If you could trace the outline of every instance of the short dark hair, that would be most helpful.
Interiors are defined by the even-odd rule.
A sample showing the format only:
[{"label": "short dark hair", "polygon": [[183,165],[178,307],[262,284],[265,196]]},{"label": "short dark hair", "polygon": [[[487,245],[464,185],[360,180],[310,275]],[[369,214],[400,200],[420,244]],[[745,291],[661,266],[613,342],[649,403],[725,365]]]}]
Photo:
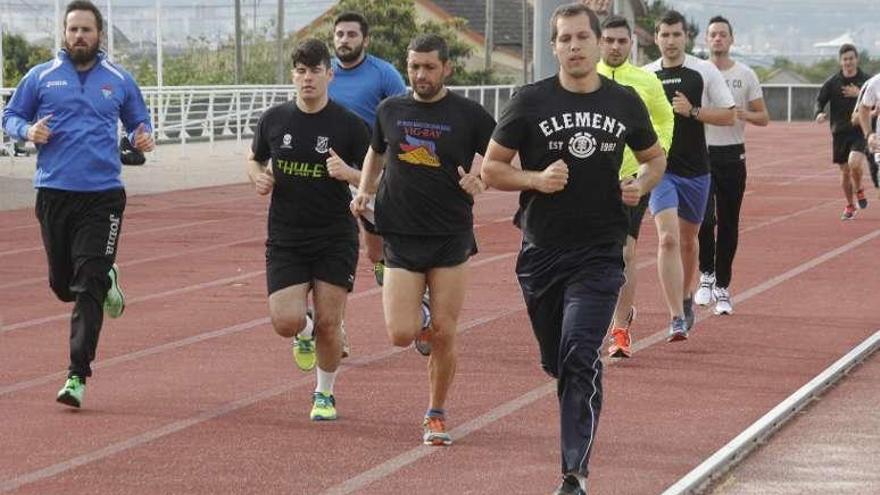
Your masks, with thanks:
[{"label": "short dark hair", "polygon": [[630,36],[632,35],[632,31],[628,21],[625,17],[618,15],[610,15],[602,22],[601,26],[602,30],[614,28],[626,28]]},{"label": "short dark hair", "polygon": [[681,22],[683,30],[687,33],[688,29],[687,22],[682,14],[675,10],[667,10],[660,18],[655,25],[655,33],[659,32],[660,25],[663,24],[671,26]]},{"label": "short dark hair", "polygon": [[733,29],[731,24],[728,19],[720,15],[716,15],[709,20],[708,24],[710,25],[714,23],[723,23],[727,25],[729,30],[729,33],[732,37],[733,33]]},{"label": "short dark hair", "polygon": [[314,38],[306,38],[296,45],[291,55],[292,66],[294,67],[299,63],[309,67],[316,67],[323,64],[326,69],[331,67],[331,58],[329,50],[326,44],[321,40]]},{"label": "short dark hair", "polygon": [[99,9],[89,0],[74,0],[67,4],[64,16],[64,27],[67,28],[67,16],[74,11],[89,11],[93,13],[96,20],[96,24],[98,32],[103,32],[103,18]]},{"label": "short dark hair", "polygon": [[367,21],[365,17],[359,13],[355,12],[344,12],[335,18],[334,23],[334,29],[339,23],[346,22],[357,22],[360,26],[362,36],[366,38],[369,34],[369,26]]},{"label": "short dark hair", "polygon": [[851,51],[855,53],[857,58],[859,56],[858,52],[856,48],[853,44],[849,43],[844,43],[846,44],[841,45],[839,49],[839,57],[844,55],[846,53]]},{"label": "short dark hair", "polygon": [[573,3],[569,4],[561,5],[555,9],[550,19],[551,33],[551,42],[555,42],[558,33],[557,22],[559,18],[568,17],[573,17],[582,14],[588,15],[590,27],[598,39],[601,35],[601,29],[599,20],[595,13],[588,7],[581,3]]},{"label": "short dark hair", "polygon": [[412,51],[420,53],[426,53],[434,51],[438,51],[438,56],[440,61],[445,63],[449,58],[449,51],[447,43],[444,38],[436,34],[430,33],[419,35],[412,39],[408,45],[407,51]]}]

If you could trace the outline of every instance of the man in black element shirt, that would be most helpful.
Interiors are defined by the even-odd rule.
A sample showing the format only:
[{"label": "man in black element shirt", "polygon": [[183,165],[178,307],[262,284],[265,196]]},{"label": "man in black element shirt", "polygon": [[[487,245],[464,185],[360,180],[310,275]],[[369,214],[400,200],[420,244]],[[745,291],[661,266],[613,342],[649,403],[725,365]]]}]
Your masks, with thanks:
[{"label": "man in black element shirt", "polygon": [[[816,122],[821,123],[830,121],[832,136],[832,153],[833,163],[837,165],[841,172],[841,184],[846,201],[846,205],[840,220],[849,220],[854,218],[857,211],[853,200],[855,195],[860,208],[867,208],[867,201],[861,183],[866,157],[864,153],[865,144],[862,132],[852,125],[851,119],[861,87],[870,77],[859,68],[858,52],[852,44],[843,44],[839,50],[839,61],[841,70],[826,80],[818,93],[815,108]],[[830,119],[824,108],[830,103]]]},{"label": "man in black element shirt", "polygon": [[[551,17],[552,47],[561,67],[558,75],[523,87],[506,106],[487,151],[482,176],[488,186],[504,190],[522,190],[516,220],[524,233],[516,270],[540,351],[542,368],[558,379],[563,480],[555,494],[585,494],[589,457],[593,445],[602,401],[601,345],[610,324],[623,277],[622,247],[629,227],[624,205],[634,206],[658,182],[666,167],[665,157],[644,104],[635,92],[597,74],[600,28],[596,15],[581,3],[559,6]],[[641,166],[637,178],[619,182],[618,176],[626,144],[632,149]],[[510,165],[518,152],[523,170]]]},{"label": "man in black element shirt", "polygon": [[[368,129],[361,119],[328,99],[327,87],[333,75],[329,51],[324,43],[315,39],[306,39],[292,53],[292,79],[297,91],[295,101],[273,106],[262,115],[255,133],[248,163],[248,174],[258,194],[271,194],[266,255],[270,315],[274,329],[281,336],[294,339],[294,358],[302,371],[312,370],[317,360],[317,385],[313,397],[312,420],[334,420],[336,415],[333,387],[342,352],[341,326],[348,292],[352,290],[358,255],[358,236],[357,225],[348,208],[351,196],[348,185],[359,183],[360,171],[347,164],[361,164],[368,145]],[[306,308],[309,290],[313,291],[314,321]]]},{"label": "man in black element shirt", "polygon": [[[456,371],[455,338],[466,285],[468,257],[476,253],[472,216],[473,197],[485,189],[477,170],[470,168],[476,154],[484,154],[495,124],[493,119],[479,104],[449,91],[444,84],[452,69],[446,42],[438,35],[428,34],[414,38],[408,46],[407,71],[413,94],[388,98],[380,105],[358,192],[351,205],[354,215],[362,214],[375,193],[375,225],[383,238],[386,268],[383,289],[384,314],[390,339],[395,346],[408,346],[415,340],[430,340],[431,351],[429,359],[430,401],[423,423],[423,444],[436,446],[449,445],[453,442],[445,427],[445,402]],[[427,286],[431,295],[431,320],[426,322],[420,307]],[[378,178],[384,166],[384,173],[376,191]]]}]

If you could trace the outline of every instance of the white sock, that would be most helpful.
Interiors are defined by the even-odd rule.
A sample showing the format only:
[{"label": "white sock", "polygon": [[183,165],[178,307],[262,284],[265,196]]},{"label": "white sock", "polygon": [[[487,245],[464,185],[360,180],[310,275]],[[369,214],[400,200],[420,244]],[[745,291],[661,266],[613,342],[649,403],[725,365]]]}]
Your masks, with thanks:
[{"label": "white sock", "polygon": [[576,474],[574,474],[578,481],[581,489],[586,492],[587,488],[587,478],[583,475],[575,473]]},{"label": "white sock", "polygon": [[306,322],[304,328],[300,331],[298,335],[303,338],[309,338],[309,339],[313,337],[314,324],[312,318],[307,315],[305,318]]},{"label": "white sock", "polygon": [[323,371],[320,367],[316,367],[317,373],[317,383],[315,391],[328,395],[333,395],[333,388],[337,372],[329,372]]}]

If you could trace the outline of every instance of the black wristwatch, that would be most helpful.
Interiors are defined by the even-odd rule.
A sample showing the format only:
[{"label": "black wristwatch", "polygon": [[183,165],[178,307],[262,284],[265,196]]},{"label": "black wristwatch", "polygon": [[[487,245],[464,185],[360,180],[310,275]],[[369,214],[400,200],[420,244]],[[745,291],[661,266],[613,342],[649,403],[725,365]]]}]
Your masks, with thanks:
[{"label": "black wristwatch", "polygon": [[697,119],[700,112],[700,107],[693,106],[689,111],[689,117],[694,119],[696,120]]}]

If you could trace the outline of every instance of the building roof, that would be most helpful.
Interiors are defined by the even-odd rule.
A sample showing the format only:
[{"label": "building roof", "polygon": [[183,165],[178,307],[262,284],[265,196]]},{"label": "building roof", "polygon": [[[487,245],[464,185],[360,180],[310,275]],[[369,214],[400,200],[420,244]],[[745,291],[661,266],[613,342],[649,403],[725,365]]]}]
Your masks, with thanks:
[{"label": "building roof", "polygon": [[[522,4],[523,0],[495,0],[494,7],[494,44],[499,47],[503,46],[514,47],[518,49],[522,47]],[[422,4],[432,4],[436,7],[435,11],[442,11],[453,17],[459,17],[466,20],[468,29],[484,37],[486,20],[485,11],[486,4],[485,0],[422,0]],[[527,2],[527,12],[528,16],[527,33],[528,38],[532,37],[532,4]]]}]

